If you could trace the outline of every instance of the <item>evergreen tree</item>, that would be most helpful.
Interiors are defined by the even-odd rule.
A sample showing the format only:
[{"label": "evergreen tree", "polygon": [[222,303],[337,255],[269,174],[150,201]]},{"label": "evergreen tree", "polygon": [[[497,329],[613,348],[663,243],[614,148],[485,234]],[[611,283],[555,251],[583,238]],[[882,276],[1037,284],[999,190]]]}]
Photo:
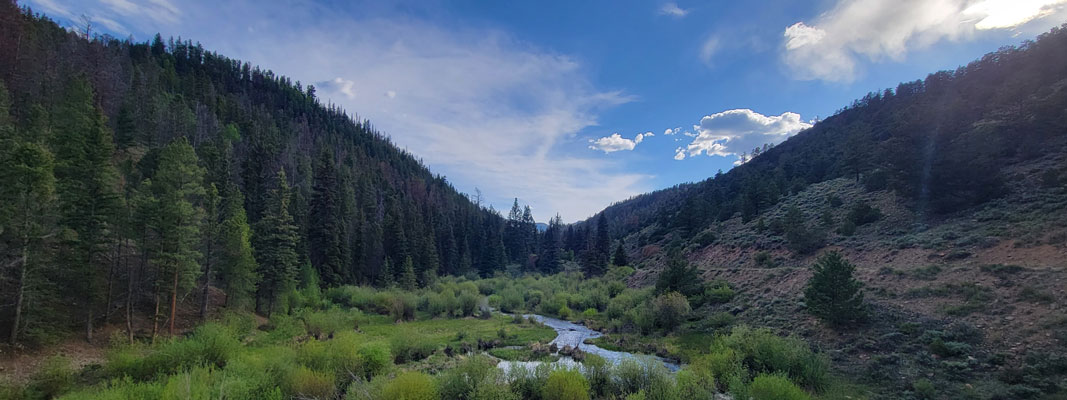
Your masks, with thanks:
[{"label": "evergreen tree", "polygon": [[541,250],[537,261],[540,272],[547,274],[552,274],[557,272],[561,269],[562,247],[562,239],[561,237],[562,223],[561,215],[557,214],[550,222],[541,239]]},{"label": "evergreen tree", "polygon": [[411,256],[405,258],[399,279],[399,286],[403,289],[412,291],[418,288],[413,260]]},{"label": "evergreen tree", "polygon": [[310,204],[308,232],[308,247],[311,263],[317,270],[319,275],[326,286],[336,286],[348,282],[342,248],[343,226],[344,221],[340,211],[341,201],[338,194],[337,172],[334,163],[333,156],[328,153],[324,152],[315,170],[314,185]]},{"label": "evergreen tree", "polygon": [[223,220],[219,228],[219,275],[222,286],[226,293],[226,305],[240,308],[248,305],[249,301],[258,281],[257,267],[251,244],[251,230],[245,213],[243,196],[236,186],[232,186],[227,191],[222,209]]},{"label": "evergreen tree", "polygon": [[101,293],[102,271],[107,262],[103,257],[112,239],[115,216],[120,206],[118,191],[118,172],[111,162],[113,143],[102,114],[95,106],[92,89],[87,81],[78,77],[70,82],[59,106],[52,114],[53,147],[56,161],[55,168],[56,186],[62,225],[71,231],[72,235],[65,235],[66,260],[70,267],[68,280],[77,291],[72,298],[83,299],[81,306],[85,315],[86,340],[92,341],[94,312]]},{"label": "evergreen tree", "polygon": [[617,246],[614,254],[612,263],[617,266],[625,266],[630,264],[627,258],[626,253],[622,245],[621,241]]},{"label": "evergreen tree", "polygon": [[159,249],[154,255],[153,261],[159,271],[159,279],[168,279],[170,295],[170,308],[169,331],[171,335],[175,334],[175,326],[178,292],[192,287],[200,269],[199,262],[201,255],[198,244],[201,239],[201,224],[203,217],[203,209],[198,205],[205,194],[203,184],[204,170],[198,164],[198,159],[194,150],[183,136],[174,141],[163,149],[152,187],[155,195],[159,201],[157,233],[160,241]]},{"label": "evergreen tree", "polygon": [[679,250],[672,250],[668,257],[667,265],[657,279],[655,290],[656,294],[662,294],[670,292],[678,292],[688,297],[691,297],[700,294],[702,281],[696,268],[691,266]]},{"label": "evergreen tree", "polygon": [[204,199],[204,223],[202,228],[203,268],[199,318],[203,321],[207,316],[210,290],[216,271],[212,268],[217,264],[218,252],[217,247],[221,232],[221,198],[217,186],[213,183],[207,186],[206,195]]},{"label": "evergreen tree", "polygon": [[601,275],[606,271],[610,253],[610,239],[606,217],[602,212],[597,219],[597,226],[595,239],[593,242],[593,247],[588,250],[583,267],[587,276],[592,277]]},{"label": "evergreen tree", "polygon": [[11,325],[9,343],[15,345],[24,322],[23,315],[25,308],[27,298],[36,295],[29,287],[31,282],[42,278],[47,279],[46,275],[37,273],[47,264],[42,262],[46,236],[53,231],[53,216],[55,181],[53,173],[53,158],[51,152],[41,144],[24,140],[17,135],[9,119],[8,95],[5,86],[0,81],[0,171],[4,171],[0,176],[0,239],[16,251],[14,286],[14,315]]},{"label": "evergreen tree", "polygon": [[855,267],[836,252],[828,252],[819,258],[813,266],[814,274],[809,280],[804,293],[805,303],[809,312],[834,326],[842,326],[866,320],[867,312],[864,302],[861,283],[853,277]]},{"label": "evergreen tree", "polygon": [[273,312],[275,303],[279,296],[293,287],[298,265],[296,249],[298,237],[293,219],[289,212],[290,190],[284,170],[279,170],[277,174],[277,183],[275,188],[270,191],[263,217],[256,225],[255,256],[260,266],[260,281],[257,297],[257,311],[264,312],[268,317]]}]

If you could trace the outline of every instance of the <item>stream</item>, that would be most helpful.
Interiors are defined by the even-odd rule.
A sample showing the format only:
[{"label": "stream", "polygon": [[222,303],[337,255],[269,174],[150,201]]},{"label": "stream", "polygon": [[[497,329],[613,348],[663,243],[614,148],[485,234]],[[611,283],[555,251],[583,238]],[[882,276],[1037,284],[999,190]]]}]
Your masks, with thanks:
[{"label": "stream", "polygon": [[[568,345],[573,348],[579,348],[585,353],[598,355],[613,364],[617,364],[621,361],[628,359],[645,360],[651,359],[662,363],[669,371],[674,372],[680,369],[680,364],[657,356],[636,354],[625,352],[607,350],[591,344],[582,343],[587,339],[601,337],[601,333],[584,326],[567,321],[534,314],[524,314],[525,317],[539,322],[557,331],[557,337],[550,344],[556,344],[560,349]],[[498,367],[506,372],[515,367],[523,367],[531,370],[544,362],[540,361],[500,361]],[[562,357],[553,363],[570,367],[581,365],[569,357]]]}]

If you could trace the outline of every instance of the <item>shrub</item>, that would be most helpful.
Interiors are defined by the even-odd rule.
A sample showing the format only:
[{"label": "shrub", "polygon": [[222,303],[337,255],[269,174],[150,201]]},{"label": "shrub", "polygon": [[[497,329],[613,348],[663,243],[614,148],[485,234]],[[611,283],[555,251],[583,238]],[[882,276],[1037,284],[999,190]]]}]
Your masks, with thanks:
[{"label": "shrub", "polygon": [[589,400],[589,396],[590,384],[578,370],[558,369],[550,373],[544,387],[544,400]]},{"label": "shrub", "polygon": [[385,384],[382,390],[382,398],[386,399],[405,400],[432,400],[437,398],[436,388],[433,379],[424,373],[418,372],[404,372],[392,380]]},{"label": "shrub", "polygon": [[821,390],[828,381],[829,362],[826,358],[813,352],[802,339],[781,337],[766,329],[752,329],[745,326],[738,326],[733,329],[730,335],[718,338],[713,346],[715,350],[730,349],[735,350],[737,358],[747,370],[757,373],[784,373],[796,382],[812,390]]},{"label": "shrub", "polygon": [[137,380],[144,380],[160,375],[172,373],[198,366],[223,366],[241,345],[229,330],[218,324],[208,323],[197,328],[189,338],[170,340],[159,345],[142,358],[135,347],[124,347],[116,350],[109,358],[107,369],[111,375],[116,377],[129,376]]},{"label": "shrub", "polygon": [[699,374],[690,369],[684,369],[675,374],[675,378],[679,396],[682,399],[712,399],[715,392],[714,378],[709,374]]},{"label": "shrub", "polygon": [[287,377],[286,382],[287,392],[294,397],[325,399],[333,398],[335,391],[335,379],[333,375],[325,372],[314,371],[304,366],[299,366],[291,371]]},{"label": "shrub", "polygon": [[74,383],[74,371],[71,366],[70,360],[65,357],[59,356],[51,356],[44,361],[38,371],[33,375],[27,388],[27,392],[30,398],[43,398],[48,399],[57,397],[69,391],[72,387]]},{"label": "shrub", "polygon": [[446,371],[438,376],[438,392],[443,399],[473,399],[480,395],[484,396],[496,393],[494,388],[482,389],[482,393],[477,392],[484,386],[498,386],[501,372],[495,366],[487,356],[475,356],[462,361],[454,368]]},{"label": "shrub", "polygon": [[517,312],[523,309],[525,305],[523,296],[519,291],[513,288],[511,288],[501,292],[500,310],[506,312]]},{"label": "shrub", "polygon": [[362,345],[358,351],[361,369],[365,379],[370,379],[376,376],[382,375],[388,371],[392,366],[393,357],[388,346],[380,342],[373,342]]},{"label": "shrub", "polygon": [[346,387],[345,400],[379,400],[386,399],[383,395],[384,387],[389,383],[389,379],[385,376],[379,376],[369,381],[361,379],[353,382]]},{"label": "shrub", "polygon": [[479,296],[470,292],[463,292],[458,298],[460,315],[465,317],[469,316],[473,316],[478,307]]},{"label": "shrub", "polygon": [[735,295],[734,290],[730,287],[728,282],[721,280],[717,280],[708,284],[704,292],[704,301],[710,304],[719,304],[726,303],[732,300]]},{"label": "shrub", "polygon": [[404,364],[409,362],[422,360],[430,356],[436,349],[436,345],[426,338],[401,329],[398,334],[393,335],[389,340],[391,350],[396,364]]},{"label": "shrub", "polygon": [[838,326],[861,321],[866,318],[866,309],[861,288],[862,284],[853,277],[854,266],[846,260],[837,252],[829,252],[820,257],[813,267],[814,273],[810,279],[804,293],[805,301],[809,312],[833,325]]},{"label": "shrub", "polygon": [[691,311],[689,303],[685,296],[677,292],[671,292],[655,298],[652,305],[654,310],[657,326],[668,331],[671,331],[681,324]]},{"label": "shrub", "polygon": [[924,378],[920,379],[913,383],[912,387],[916,395],[919,399],[930,400],[937,398],[937,391],[934,384],[929,380]]},{"label": "shrub", "polygon": [[612,374],[612,365],[601,357],[594,354],[587,354],[583,366],[582,371],[590,385],[590,391],[593,398],[607,398],[609,394],[614,393],[614,389]]},{"label": "shrub", "polygon": [[882,212],[877,208],[871,206],[865,202],[861,202],[854,205],[852,209],[850,210],[847,219],[857,226],[861,226],[870,223],[874,222],[882,218]]},{"label": "shrub", "polygon": [[356,313],[334,308],[325,311],[311,312],[304,313],[301,318],[304,322],[308,334],[318,338],[331,337],[337,332],[354,330],[356,326]]},{"label": "shrub", "polygon": [[618,364],[616,371],[616,379],[619,385],[619,394],[629,394],[643,392],[648,399],[673,399],[676,394],[673,380],[666,368],[658,361],[650,358],[646,358],[641,360],[627,359]]},{"label": "shrub", "polygon": [[809,400],[811,397],[785,377],[780,375],[773,375],[761,374],[754,379],[749,387],[748,392],[752,399],[757,400]]}]

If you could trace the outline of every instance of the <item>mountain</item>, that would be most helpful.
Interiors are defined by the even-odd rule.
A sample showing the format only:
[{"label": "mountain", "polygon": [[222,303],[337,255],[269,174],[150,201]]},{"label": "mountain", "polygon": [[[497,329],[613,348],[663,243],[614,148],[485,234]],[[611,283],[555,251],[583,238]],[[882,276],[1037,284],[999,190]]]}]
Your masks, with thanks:
[{"label": "mountain", "polygon": [[[527,254],[508,254],[504,247],[505,219],[497,212],[473,201],[365,121],[319,99],[314,87],[204,49],[200,44],[179,40],[138,42],[65,29],[45,17],[7,1],[0,2],[0,162],[5,163],[3,201],[13,205],[20,199],[40,205],[38,214],[25,214],[29,207],[4,207],[0,216],[0,258],[4,265],[0,302],[19,306],[4,308],[0,321],[16,331],[35,332],[81,319],[90,335],[94,321],[114,319],[120,308],[146,312],[178,308],[177,298],[204,288],[188,301],[208,303],[210,285],[226,291],[226,302],[248,301],[269,314],[289,288],[319,282],[323,287],[347,284],[386,284],[413,276],[423,286],[439,275],[491,274],[512,260],[527,260]],[[527,242],[509,241],[525,251],[536,248]],[[33,234],[5,228],[34,226]],[[523,236],[535,230],[518,225]]]},{"label": "mountain", "polygon": [[[755,326],[767,326],[809,339],[824,348],[837,349],[833,361],[856,380],[886,388],[887,382],[918,374],[967,383],[968,390],[995,398],[1038,398],[1042,389],[1052,391],[1067,369],[1062,355],[1067,342],[1062,300],[1067,290],[1067,32],[1063,26],[1015,47],[1004,47],[954,71],[941,71],[867,96],[730,171],[701,181],[641,195],[612,205],[570,229],[581,231],[603,217],[638,271],[629,279],[632,286],[653,285],[677,249],[706,281],[721,281],[740,291],[733,305],[699,310],[703,316],[727,316]],[[873,314],[868,324],[832,333],[807,314],[804,293],[816,255],[835,250],[855,264]],[[890,390],[898,394],[913,390],[907,383]]]}]

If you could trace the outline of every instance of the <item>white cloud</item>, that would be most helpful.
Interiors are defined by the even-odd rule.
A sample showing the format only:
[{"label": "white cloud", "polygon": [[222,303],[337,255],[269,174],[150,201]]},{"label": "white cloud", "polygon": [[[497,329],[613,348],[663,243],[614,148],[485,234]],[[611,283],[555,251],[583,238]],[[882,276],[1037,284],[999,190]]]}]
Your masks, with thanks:
[{"label": "white cloud", "polygon": [[647,137],[656,136],[651,132],[644,132],[636,135],[634,139],[628,139],[623,137],[617,133],[604,137],[588,141],[592,143],[589,147],[590,149],[603,151],[605,154],[618,151],[631,151]]},{"label": "white cloud", "polygon": [[682,128],[681,127],[678,127],[674,128],[668,128],[664,131],[664,135],[674,135],[680,132]]},{"label": "white cloud", "polygon": [[[83,23],[82,16],[86,17],[95,26],[99,26],[106,29],[107,33],[123,35],[132,33],[129,26],[140,26],[142,33],[153,33],[161,25],[173,25],[179,22],[183,12],[169,0],[95,0],[80,2],[73,2],[69,0],[27,0],[32,4],[53,15],[65,18],[78,29]],[[142,28],[152,26],[154,28],[146,30]],[[123,18],[123,22],[117,21]]]},{"label": "white cloud", "polygon": [[835,6],[809,23],[797,22],[784,30],[784,61],[795,73],[798,79],[818,79],[830,81],[852,81],[858,73],[858,62],[860,58],[876,62],[886,59],[901,61],[909,51],[928,47],[943,40],[960,40],[972,37],[975,30],[1017,28],[1026,23],[1052,14],[1062,9],[1067,0],[839,0]]},{"label": "white cloud", "polygon": [[711,36],[706,39],[702,45],[699,56],[701,61],[706,65],[711,66],[713,60],[713,56],[720,50],[720,39],[716,36]]},{"label": "white cloud", "polygon": [[675,2],[671,2],[663,5],[659,10],[659,14],[679,18],[686,16],[689,12],[689,10],[682,9]]},{"label": "white cloud", "polygon": [[699,125],[694,125],[693,129],[698,132],[692,142],[684,149],[680,147],[676,149],[675,160],[681,160],[688,156],[692,157],[702,154],[710,156],[735,156],[766,144],[778,144],[793,135],[813,125],[801,120],[799,113],[786,112],[777,116],[766,116],[749,109],[733,109],[702,117]]},{"label": "white cloud", "polygon": [[636,145],[636,141],[631,139],[623,138],[619,133],[614,133],[611,135],[606,137],[602,137],[595,140],[590,140],[591,144],[588,148],[595,150],[600,150],[606,153],[627,150],[633,150]]}]

